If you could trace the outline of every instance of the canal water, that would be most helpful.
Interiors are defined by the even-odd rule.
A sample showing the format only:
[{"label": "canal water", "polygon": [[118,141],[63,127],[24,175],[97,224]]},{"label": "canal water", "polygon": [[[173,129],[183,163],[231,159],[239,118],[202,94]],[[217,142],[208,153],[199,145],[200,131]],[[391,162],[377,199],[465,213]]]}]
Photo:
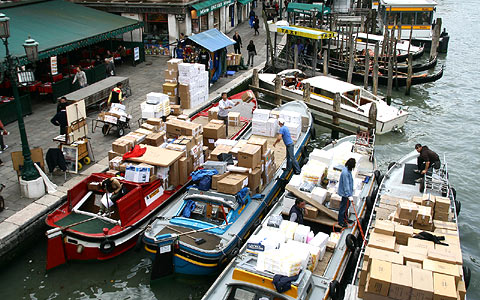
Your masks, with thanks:
[{"label": "canal water", "polygon": [[[452,0],[438,0],[437,16],[441,17],[451,37],[448,54],[441,57],[440,63],[445,65],[444,77],[435,83],[414,87],[410,96],[405,96],[403,90],[394,91],[394,106],[408,107],[410,116],[402,132],[383,135],[377,138],[376,156],[381,170],[385,170],[389,162],[398,160],[418,143],[425,144],[446,158],[450,174],[450,179],[457,191],[457,197],[462,203],[462,210],[459,219],[464,264],[472,269],[472,277],[467,296],[471,299],[480,299],[480,286],[478,282],[480,271],[480,224],[477,213],[480,190],[478,181],[480,162],[480,147],[479,130],[480,100],[477,86],[480,82],[478,39],[480,31],[475,11],[479,11],[477,0],[456,1]],[[143,251],[131,251],[113,260],[97,263],[71,263],[46,273],[45,269],[46,241],[42,231],[20,251],[17,259],[0,269],[0,299],[195,299],[199,299],[209,287],[215,278],[209,277],[172,276],[150,284],[149,268],[151,264]],[[322,133],[315,143],[321,147],[330,134],[318,127],[317,132]]]}]

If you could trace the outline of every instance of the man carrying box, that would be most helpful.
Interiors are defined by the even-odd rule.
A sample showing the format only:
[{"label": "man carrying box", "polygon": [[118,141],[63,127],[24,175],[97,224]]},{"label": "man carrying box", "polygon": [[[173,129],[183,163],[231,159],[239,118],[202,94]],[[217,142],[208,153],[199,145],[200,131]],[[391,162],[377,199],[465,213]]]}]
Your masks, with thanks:
[{"label": "man carrying box", "polygon": [[228,113],[233,107],[238,105],[239,103],[240,102],[235,103],[227,98],[227,93],[223,92],[221,96],[222,96],[222,98],[219,102],[218,108],[219,108],[218,114],[218,118],[219,120],[223,120],[226,126],[226,134],[228,139]]},{"label": "man carrying box", "polygon": [[294,173],[297,175],[301,174],[300,173],[300,168],[298,163],[294,155],[294,143],[291,137],[288,127],[284,126],[285,122],[285,120],[281,118],[277,121],[280,127],[279,132],[277,136],[277,138],[273,145],[275,147],[278,142],[283,139],[283,141],[286,147],[286,153],[287,165],[285,169],[283,170],[290,170],[291,167],[292,169],[292,163],[293,165]]}]

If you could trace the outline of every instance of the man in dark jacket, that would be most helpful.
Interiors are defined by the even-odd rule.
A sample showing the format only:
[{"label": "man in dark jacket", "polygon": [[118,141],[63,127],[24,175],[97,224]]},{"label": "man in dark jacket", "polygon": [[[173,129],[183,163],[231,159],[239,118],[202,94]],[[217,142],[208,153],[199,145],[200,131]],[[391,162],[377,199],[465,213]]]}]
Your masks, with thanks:
[{"label": "man in dark jacket", "polygon": [[52,124],[56,126],[60,126],[60,135],[65,134],[66,134],[67,128],[68,123],[67,122],[66,105],[64,105],[60,107],[60,111],[50,120]]},{"label": "man in dark jacket", "polygon": [[414,171],[415,173],[424,174],[431,168],[438,169],[440,168],[441,164],[438,154],[431,150],[426,146],[422,146],[421,144],[416,144],[415,147],[416,151],[419,153],[419,157],[417,159],[417,170]]},{"label": "man in dark jacket", "polygon": [[289,214],[289,221],[295,222],[299,224],[303,224],[304,219],[304,215],[305,205],[306,205],[305,200],[296,198],[295,205],[291,207]]},{"label": "man in dark jacket", "polygon": [[242,46],[242,41],[240,36],[237,31],[236,31],[233,37],[233,40],[237,42],[234,45],[234,50],[236,54],[241,54],[241,50],[240,49]]}]

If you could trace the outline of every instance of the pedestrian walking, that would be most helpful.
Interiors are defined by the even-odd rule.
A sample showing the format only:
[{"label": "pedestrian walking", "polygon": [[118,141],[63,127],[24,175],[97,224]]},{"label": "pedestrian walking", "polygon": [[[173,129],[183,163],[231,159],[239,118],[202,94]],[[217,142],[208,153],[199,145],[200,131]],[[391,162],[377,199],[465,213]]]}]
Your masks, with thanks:
[{"label": "pedestrian walking", "polygon": [[76,68],[77,72],[75,74],[72,84],[74,84],[77,80],[78,82],[80,87],[82,88],[87,86],[88,85],[87,78],[85,73],[80,66]]},{"label": "pedestrian walking", "polygon": [[253,8],[252,8],[249,14],[249,24],[251,28],[253,28],[254,20],[256,15]]},{"label": "pedestrian walking", "polygon": [[259,24],[260,21],[259,20],[258,16],[255,16],[254,23],[254,31],[255,29],[254,35],[259,35],[259,30],[258,30],[260,25]]},{"label": "pedestrian walking", "polygon": [[235,33],[233,37],[233,39],[236,43],[234,45],[234,52],[237,54],[241,54],[241,50],[240,49],[242,46],[242,41],[240,36],[236,30]]},{"label": "pedestrian walking", "polygon": [[252,68],[253,67],[254,61],[254,56],[257,55],[256,49],[254,43],[251,39],[247,47],[248,55],[247,67],[249,64]]},{"label": "pedestrian walking", "polygon": [[1,153],[7,149],[8,147],[9,146],[4,143],[4,139],[3,136],[9,134],[7,130],[5,128],[1,120],[0,121],[0,153]]}]

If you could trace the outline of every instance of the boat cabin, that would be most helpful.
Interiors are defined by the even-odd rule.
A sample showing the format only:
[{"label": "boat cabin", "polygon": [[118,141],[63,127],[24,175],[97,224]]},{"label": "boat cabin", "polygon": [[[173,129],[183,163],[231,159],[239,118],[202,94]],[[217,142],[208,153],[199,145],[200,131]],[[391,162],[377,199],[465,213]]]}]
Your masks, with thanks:
[{"label": "boat cabin", "polygon": [[434,0],[380,0],[378,13],[379,17],[381,30],[383,31],[385,26],[387,26],[389,30],[392,29],[396,20],[397,25],[401,25],[401,36],[404,38],[408,38],[412,29],[412,39],[430,39],[432,35],[432,28],[434,11],[437,4]]}]

